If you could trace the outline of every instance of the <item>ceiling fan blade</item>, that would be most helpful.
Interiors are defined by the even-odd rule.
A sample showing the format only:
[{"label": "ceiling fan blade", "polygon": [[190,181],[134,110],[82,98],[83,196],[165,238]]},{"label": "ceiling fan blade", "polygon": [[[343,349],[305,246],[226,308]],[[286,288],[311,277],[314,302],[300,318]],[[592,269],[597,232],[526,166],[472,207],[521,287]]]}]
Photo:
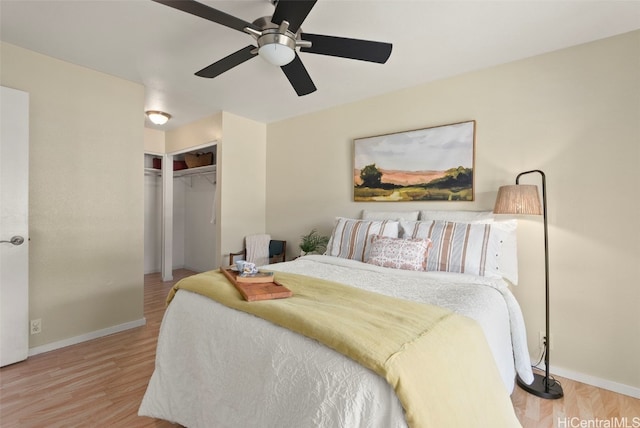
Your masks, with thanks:
[{"label": "ceiling fan blade", "polygon": [[258,53],[252,53],[257,47],[250,45],[210,65],[195,73],[198,77],[213,78],[246,61],[256,56]]},{"label": "ceiling fan blade", "polygon": [[193,0],[151,0],[153,1],[191,14],[239,31],[244,32],[244,28],[249,27],[257,30],[261,30],[261,28],[252,23],[250,23],[221,11],[200,3]]},{"label": "ceiling fan blade", "polygon": [[307,95],[317,90],[307,71],[297,54],[292,62],[281,67],[286,76],[296,92],[300,96]]},{"label": "ceiling fan blade", "polygon": [[300,38],[311,42],[312,46],[308,48],[302,46],[301,51],[310,53],[333,56],[352,59],[373,62],[383,64],[388,60],[392,50],[392,44],[388,43],[323,35],[306,33],[302,33]]},{"label": "ceiling fan blade", "polygon": [[283,20],[289,21],[289,29],[292,33],[296,33],[315,4],[317,0],[278,0],[276,4],[276,8],[271,20],[275,24],[280,25]]}]

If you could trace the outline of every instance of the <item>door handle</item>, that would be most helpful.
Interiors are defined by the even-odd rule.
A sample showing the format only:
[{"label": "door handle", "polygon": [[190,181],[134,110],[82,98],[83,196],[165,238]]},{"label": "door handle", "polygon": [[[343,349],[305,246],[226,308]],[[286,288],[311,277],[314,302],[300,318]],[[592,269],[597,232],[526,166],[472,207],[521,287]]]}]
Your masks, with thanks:
[{"label": "door handle", "polygon": [[1,240],[0,243],[10,243],[17,246],[23,244],[24,242],[24,238],[21,236],[14,236],[9,240]]}]

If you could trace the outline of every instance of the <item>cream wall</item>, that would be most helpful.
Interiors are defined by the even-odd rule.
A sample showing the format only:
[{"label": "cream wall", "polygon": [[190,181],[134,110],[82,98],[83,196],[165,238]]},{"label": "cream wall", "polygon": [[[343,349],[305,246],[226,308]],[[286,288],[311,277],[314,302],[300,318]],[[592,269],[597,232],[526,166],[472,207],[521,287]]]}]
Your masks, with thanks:
[{"label": "cream wall", "polygon": [[265,124],[244,118],[227,112],[223,112],[222,121],[223,137],[218,152],[220,156],[220,163],[218,167],[218,194],[219,198],[218,233],[223,264],[228,263],[228,254],[242,249],[244,245],[243,240],[246,235],[265,233],[266,179],[266,145],[267,137]]},{"label": "cream wall", "polygon": [[2,65],[0,80],[2,85],[26,91],[30,94],[30,185],[29,189],[30,231],[30,319],[42,318],[42,333],[30,336],[30,348],[77,338],[98,331],[143,323],[143,132],[144,88],[140,85],[67,63],[2,42],[0,54]]},{"label": "cream wall", "polygon": [[160,130],[148,128],[144,128],[144,151],[154,153],[165,153],[165,132]]},{"label": "cream wall", "polygon": [[176,152],[220,140],[222,135],[222,113],[217,113],[173,130],[167,131],[165,138],[165,153],[171,153]]},{"label": "cream wall", "polygon": [[[291,258],[298,250],[299,236],[315,227],[329,234],[334,216],[359,216],[362,209],[438,209],[491,210],[499,185],[513,183],[518,172],[539,168],[547,173],[549,224],[552,350],[551,366],[557,373],[631,394],[640,394],[640,317],[638,311],[640,300],[640,200],[637,189],[640,185],[640,32],[635,32],[444,80],[268,125],[266,226],[269,233],[288,239]],[[352,139],[362,137],[470,120],[477,120],[475,177],[476,197],[475,202],[373,203],[352,203]],[[544,331],[544,267],[541,219],[532,217],[519,222],[520,285],[514,290],[525,314],[531,355],[538,356],[538,331]],[[522,182],[539,184],[537,176],[528,176]]]}]

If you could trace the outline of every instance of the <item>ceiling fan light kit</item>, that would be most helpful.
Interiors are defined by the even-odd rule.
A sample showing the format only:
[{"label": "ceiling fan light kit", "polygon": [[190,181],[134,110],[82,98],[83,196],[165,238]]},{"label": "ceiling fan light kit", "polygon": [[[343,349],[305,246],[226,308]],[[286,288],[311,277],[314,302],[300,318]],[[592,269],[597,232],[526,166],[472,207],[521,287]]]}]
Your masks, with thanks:
[{"label": "ceiling fan light kit", "polygon": [[391,53],[392,45],[388,43],[303,33],[300,27],[315,4],[317,0],[279,0],[275,2],[276,7],[272,17],[262,17],[250,23],[193,0],[151,0],[251,35],[258,46],[249,45],[206,67],[194,74],[200,77],[213,78],[255,57],[259,56],[269,63],[280,67],[298,95],[302,96],[314,92],[316,88],[295,49],[300,48],[301,52],[332,56],[385,64]]},{"label": "ceiling fan light kit", "polygon": [[270,43],[262,46],[258,49],[258,53],[264,60],[273,65],[282,66],[290,63],[295,57],[295,50],[286,45],[275,43]]},{"label": "ceiling fan light kit", "polygon": [[254,24],[265,29],[258,31],[251,27],[247,27],[243,30],[254,37],[258,45],[257,52],[262,58],[272,65],[281,66],[288,64],[293,61],[296,55],[295,48],[299,46],[310,46],[310,42],[304,42],[299,39],[299,34],[294,34],[288,30],[289,23],[283,20],[279,27],[270,22],[268,17],[264,17],[254,21]]}]

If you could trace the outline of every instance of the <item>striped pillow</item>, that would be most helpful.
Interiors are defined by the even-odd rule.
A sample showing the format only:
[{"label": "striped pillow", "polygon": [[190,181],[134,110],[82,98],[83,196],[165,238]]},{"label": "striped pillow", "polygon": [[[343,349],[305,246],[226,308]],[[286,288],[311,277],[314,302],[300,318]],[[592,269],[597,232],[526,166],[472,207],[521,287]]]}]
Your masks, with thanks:
[{"label": "striped pillow", "polygon": [[460,223],[441,221],[420,221],[416,222],[402,222],[403,238],[412,238],[431,239],[433,245],[427,256],[427,271],[440,271],[471,274],[480,276],[501,277],[498,266],[502,242],[498,235],[492,232],[492,224],[480,224]]},{"label": "striped pillow", "polygon": [[331,256],[362,261],[367,260],[371,242],[370,235],[379,235],[396,238],[398,237],[399,224],[397,221],[385,220],[378,221],[370,220],[362,220],[337,217],[335,225],[327,249],[327,254]]}]

